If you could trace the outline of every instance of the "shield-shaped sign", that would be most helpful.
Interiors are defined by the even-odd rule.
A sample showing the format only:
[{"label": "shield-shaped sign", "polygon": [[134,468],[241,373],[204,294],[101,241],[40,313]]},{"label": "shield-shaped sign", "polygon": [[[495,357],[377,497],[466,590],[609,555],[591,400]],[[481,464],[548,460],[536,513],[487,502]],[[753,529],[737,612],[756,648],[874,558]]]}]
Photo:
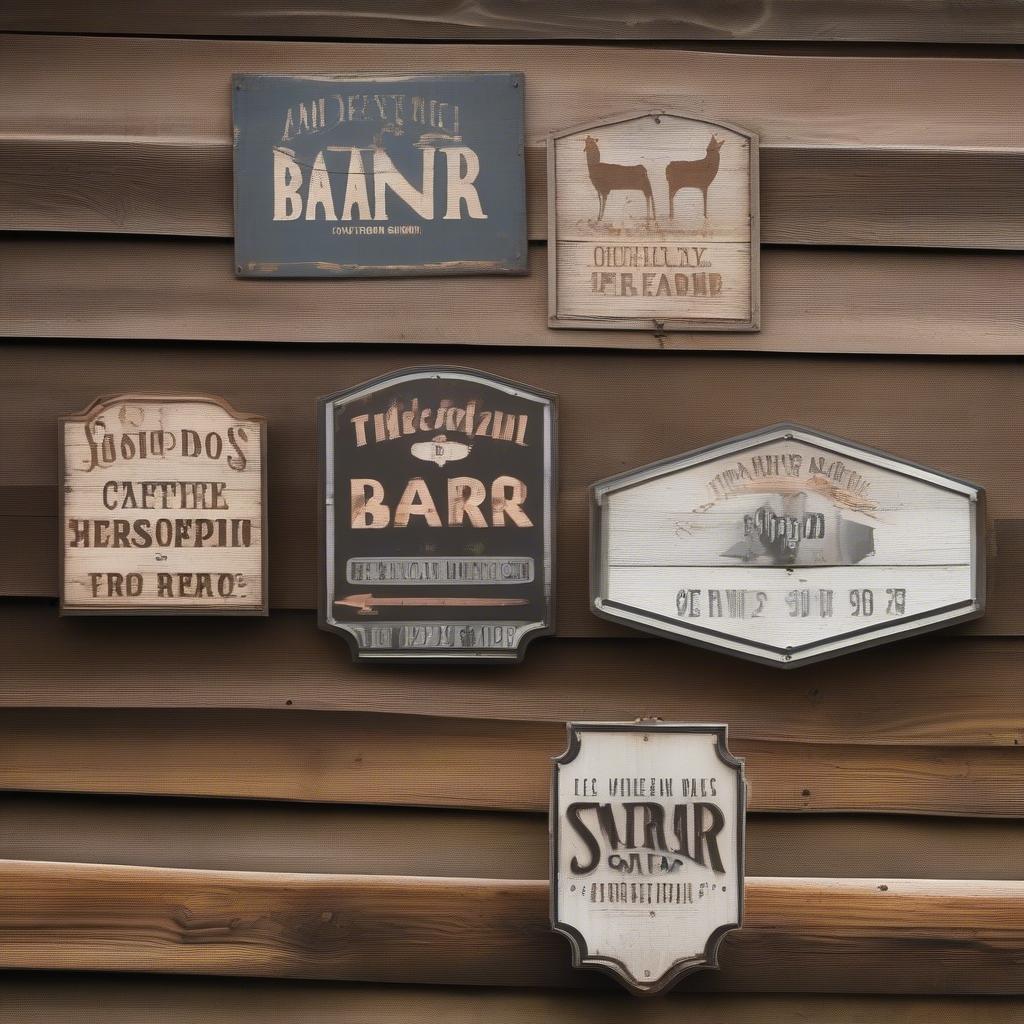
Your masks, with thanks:
[{"label": "shield-shaped sign", "polygon": [[743,899],[745,799],[743,762],[733,757],[727,749],[727,726],[683,724],[639,720],[632,723],[569,723],[567,751],[555,759],[551,811],[551,919],[553,929],[570,939],[574,966],[606,970],[636,994],[656,994],[687,974],[704,967],[717,968],[717,949],[726,932],[741,925]]},{"label": "shield-shaped sign", "polygon": [[984,491],[976,485],[863,446],[804,427],[783,423],[601,481],[592,487],[592,605],[597,614],[645,630],[782,667],[792,667],[977,617],[984,611]]},{"label": "shield-shaped sign", "polygon": [[319,400],[321,475],[321,535],[320,626],[345,636],[359,659],[517,660],[533,637],[553,632],[553,543],[555,523],[555,401],[553,396],[486,374],[448,366],[404,369]]}]

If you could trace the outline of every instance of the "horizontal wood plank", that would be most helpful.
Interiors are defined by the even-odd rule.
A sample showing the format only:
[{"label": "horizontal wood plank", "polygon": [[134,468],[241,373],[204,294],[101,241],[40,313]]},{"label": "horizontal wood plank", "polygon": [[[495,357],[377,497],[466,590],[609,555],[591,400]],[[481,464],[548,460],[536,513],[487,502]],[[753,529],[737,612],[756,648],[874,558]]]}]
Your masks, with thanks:
[{"label": "horizontal wood plank", "polygon": [[5,651],[0,683],[0,708],[207,708],[407,713],[411,709],[428,716],[559,723],[571,720],[628,720],[640,715],[685,721],[727,721],[733,737],[787,743],[1008,747],[1024,744],[1024,708],[1020,699],[1021,642],[931,636],[911,640],[789,673],[652,638],[629,640],[552,640],[535,643],[522,667],[508,668],[353,664],[346,645],[317,628],[309,613],[279,612],[267,620],[60,619],[50,603],[7,602],[0,617],[0,648]]},{"label": "horizontal wood plank", "polygon": [[[6,861],[0,863],[0,965],[14,969],[123,970],[444,984],[612,987],[611,979],[571,968],[568,944],[549,930],[546,881],[196,871],[155,868]],[[680,990],[948,993],[1017,994],[1022,986],[1018,963],[1024,949],[1024,884],[1018,882],[891,879],[746,878],[744,929],[728,934],[721,951],[722,971],[683,980]]]},{"label": "horizontal wood plank", "polygon": [[[587,573],[587,487],[597,479],[783,420],[795,421],[870,445],[985,486],[989,516],[996,522],[989,568],[991,591],[986,617],[963,628],[975,634],[1019,634],[1024,628],[1024,496],[1020,486],[1016,443],[1020,433],[1020,364],[1012,361],[877,360],[849,357],[813,360],[796,356],[690,354],[550,353],[541,360],[526,352],[394,346],[388,349],[271,345],[245,348],[243,370],[238,346],[208,343],[132,346],[95,342],[7,342],[0,354],[10,386],[0,407],[0,430],[11,442],[5,459],[0,532],[0,592],[10,597],[57,594],[55,526],[52,519],[56,495],[38,489],[56,485],[56,418],[117,390],[198,391],[223,395],[238,408],[268,417],[271,605],[275,608],[312,608],[316,600],[316,479],[313,410],[316,397],[416,363],[464,364],[556,393],[559,399],[558,629],[563,636],[635,635],[590,614]],[[95,309],[125,284],[116,266],[108,265],[102,291],[97,263]],[[130,291],[123,301],[125,322],[134,299]],[[278,293],[293,318],[297,307]]]},{"label": "horizontal wood plank", "polygon": [[865,3],[860,0],[830,0],[826,7],[795,2],[776,3],[766,6],[748,1],[724,6],[711,0],[691,0],[684,6],[665,0],[649,0],[626,11],[614,0],[599,0],[583,5],[550,5],[538,0],[474,0],[470,2],[424,3],[420,0],[362,3],[358,9],[275,0],[220,0],[215,5],[194,0],[180,0],[172,6],[140,6],[128,0],[109,0],[101,5],[80,5],[67,0],[9,0],[0,16],[0,31],[189,36],[340,38],[513,40],[518,39],[792,41],[821,41],[1003,44],[1024,42],[1024,18],[1018,5],[1008,0],[976,0],[968,8],[958,4],[913,0],[882,4]]},{"label": "horizontal wood plank", "polygon": [[[6,825],[0,838],[0,858],[225,870],[486,877],[539,878],[548,876],[547,815],[253,801],[126,797],[8,792],[0,794],[0,816]],[[871,814],[752,814],[746,818],[745,869],[751,875],[803,876],[1024,879],[1024,831],[1016,821]]]},{"label": "horizontal wood plank", "polygon": [[[0,583],[0,596],[29,597],[55,597],[59,590],[58,550],[53,539],[58,530],[56,514],[4,514],[0,497],[0,551],[5,571]],[[985,618],[950,628],[957,635],[1017,636],[1024,632],[1024,590],[1021,586],[1021,576],[1024,571],[1024,520],[1014,519],[992,522],[994,560],[988,566],[988,602]],[[278,555],[279,547],[271,552],[271,577],[277,581],[270,594],[273,606],[279,609],[311,608],[316,599],[310,577],[301,577],[301,564],[314,564],[315,554],[305,542],[310,536],[287,536],[288,552],[302,558],[300,563]],[[564,636],[597,636],[630,635],[626,629],[590,616],[586,606],[578,604],[576,588],[586,588],[582,565],[560,563],[557,567],[561,578],[570,589],[559,591],[559,633]],[[50,492],[41,502],[41,508],[51,504],[55,488],[29,487],[28,492]],[[24,500],[17,495],[14,502],[21,504]],[[22,489],[7,488],[8,494]]]},{"label": "horizontal wood plank", "polygon": [[441,1020],[452,1024],[620,1024],[625,1018],[652,1024],[677,1024],[681,1016],[732,1024],[806,1024],[810,1021],[827,1021],[831,1024],[917,1024],[930,1021],[954,1020],[961,1024],[1015,1024],[1024,1009],[1024,999],[990,996],[753,995],[683,992],[640,1003],[626,992],[547,991],[432,986],[397,986],[288,980],[145,976],[11,971],[0,975],[0,998],[16,1009],[17,1019],[0,1013],[3,1024],[52,1024],[72,1020],[79,1024],[106,1024],[121,1020],[139,1024],[181,1024],[185,1021],[207,1024],[404,1024],[418,1020]]},{"label": "horizontal wood plank", "polygon": [[600,118],[637,104],[643,109],[695,107],[698,114],[738,124],[759,134],[765,145],[793,144],[1019,150],[1024,147],[1017,97],[1024,83],[1024,69],[1019,61],[963,58],[800,56],[694,51],[673,47],[347,43],[13,35],[5,39],[4,83],[7,133],[65,134],[70,124],[84,137],[231,140],[228,84],[232,73],[349,74],[436,73],[439,66],[448,71],[518,71],[526,74],[527,144],[539,146],[549,132]]},{"label": "horizontal wood plank", "polygon": [[[552,757],[566,749],[565,730],[561,724],[369,714],[281,712],[46,710],[7,710],[0,722],[0,789],[13,790],[251,798],[345,803],[474,808],[507,811],[542,811],[548,808]],[[949,747],[798,744],[736,739],[730,749],[747,760],[750,810],[778,812],[876,812],[1001,817],[1024,817],[1024,776],[1020,771],[1021,753],[1017,747]]]},{"label": "horizontal wood plank", "polygon": [[[1024,224],[1005,212],[1024,203],[1024,150],[883,147],[805,144],[761,146],[761,239],[764,244],[837,246],[841,245],[1018,250],[1024,247]],[[231,146],[228,139],[118,137],[0,132],[0,230],[228,237],[233,235]],[[529,237],[542,241],[547,235],[547,186],[544,148],[535,145],[526,151]]]},{"label": "horizontal wood plank", "polygon": [[[762,146],[762,240],[782,244],[1022,248],[1024,237],[1019,220],[1004,214],[1021,203],[1024,134],[1008,97],[1023,86],[1019,61],[729,54],[663,49],[537,46],[324,44],[170,39],[89,38],[13,35],[5,40],[5,87],[10,113],[0,137],[0,229],[231,236],[232,226],[229,78],[233,72],[321,72],[341,66],[347,72],[517,70],[527,73],[527,149],[530,237],[546,237],[544,139],[549,132],[627,108],[681,107],[744,125],[760,134]],[[896,93],[883,84],[895,75],[902,85]],[[129,96],[120,85],[127,78],[134,85]],[[628,64],[632,73],[625,83],[620,69]]]},{"label": "horizontal wood plank", "polygon": [[[19,337],[48,337],[410,344],[524,347],[819,353],[1020,355],[1024,350],[1020,324],[1024,311],[1024,271],[1016,255],[828,250],[789,248],[764,251],[762,263],[762,328],[760,332],[655,332],[601,329],[561,331],[546,326],[546,250],[531,245],[529,276],[477,278],[470,287],[460,278],[403,280],[400,288],[386,278],[344,282],[345,302],[339,307],[337,290],[321,279],[271,282],[235,278],[231,246],[228,242],[13,235],[0,237],[0,259],[6,270],[0,285],[0,335]],[[495,310],[517,309],[514,328],[495,317]]]}]

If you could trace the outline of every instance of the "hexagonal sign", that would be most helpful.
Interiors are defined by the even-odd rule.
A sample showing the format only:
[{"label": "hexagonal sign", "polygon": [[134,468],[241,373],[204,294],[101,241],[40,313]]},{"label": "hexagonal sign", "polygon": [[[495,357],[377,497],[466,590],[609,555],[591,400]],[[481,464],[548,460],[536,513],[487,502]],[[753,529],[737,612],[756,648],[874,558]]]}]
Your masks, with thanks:
[{"label": "hexagonal sign", "polygon": [[984,610],[983,488],[861,445],[792,424],[781,424],[600,481],[592,487],[591,600],[596,614],[636,628],[777,666],[792,667],[978,617]]}]

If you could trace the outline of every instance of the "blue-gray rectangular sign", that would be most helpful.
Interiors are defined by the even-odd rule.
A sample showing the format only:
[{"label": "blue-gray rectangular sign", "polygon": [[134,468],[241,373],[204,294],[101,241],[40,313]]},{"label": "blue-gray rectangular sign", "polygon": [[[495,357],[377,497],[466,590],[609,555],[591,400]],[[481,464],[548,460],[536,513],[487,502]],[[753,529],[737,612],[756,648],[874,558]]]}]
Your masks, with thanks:
[{"label": "blue-gray rectangular sign", "polygon": [[453,274],[518,274],[527,270],[523,120],[524,76],[515,72],[377,77],[235,74],[233,81],[236,274],[246,277],[398,276]]}]

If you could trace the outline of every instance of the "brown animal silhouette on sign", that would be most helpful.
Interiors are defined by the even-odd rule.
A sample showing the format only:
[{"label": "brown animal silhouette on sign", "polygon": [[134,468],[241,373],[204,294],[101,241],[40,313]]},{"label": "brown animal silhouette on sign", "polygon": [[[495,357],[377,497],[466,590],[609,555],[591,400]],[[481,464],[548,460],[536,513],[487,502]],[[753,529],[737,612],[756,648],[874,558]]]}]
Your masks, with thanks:
[{"label": "brown animal silhouette on sign", "polygon": [[673,161],[666,166],[666,175],[669,192],[669,217],[674,220],[674,198],[677,192],[684,188],[695,188],[702,192],[703,198],[704,218],[707,219],[707,197],[708,189],[719,171],[720,157],[719,151],[724,143],[713,134],[707,145],[706,155],[700,160],[692,161]]},{"label": "brown animal silhouette on sign", "polygon": [[616,190],[634,190],[642,192],[646,200],[646,217],[651,220],[655,215],[653,193],[647,170],[643,165],[623,165],[602,163],[597,140],[587,135],[584,146],[590,179],[599,197],[599,207],[598,220],[603,220],[606,203],[609,193]]}]

